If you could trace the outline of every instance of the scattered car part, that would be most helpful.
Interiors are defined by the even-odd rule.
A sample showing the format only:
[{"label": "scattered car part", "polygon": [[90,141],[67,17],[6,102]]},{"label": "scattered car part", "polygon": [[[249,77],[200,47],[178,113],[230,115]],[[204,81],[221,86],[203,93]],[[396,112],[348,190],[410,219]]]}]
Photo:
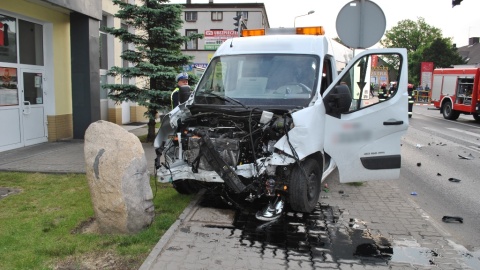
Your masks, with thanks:
[{"label": "scattered car part", "polygon": [[442,221],[447,223],[456,222],[463,223],[463,219],[462,217],[454,216],[443,216],[442,219]]}]

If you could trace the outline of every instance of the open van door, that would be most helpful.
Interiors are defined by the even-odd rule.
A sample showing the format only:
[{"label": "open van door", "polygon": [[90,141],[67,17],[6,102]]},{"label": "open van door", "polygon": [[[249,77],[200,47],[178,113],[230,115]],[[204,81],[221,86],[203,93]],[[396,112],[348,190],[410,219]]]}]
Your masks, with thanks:
[{"label": "open van door", "polygon": [[[326,153],[331,156],[337,165],[339,172],[340,182],[344,183],[349,182],[394,179],[399,178],[401,163],[401,138],[406,132],[408,125],[408,100],[407,89],[408,81],[406,49],[374,49],[364,51],[356,56],[324,93],[323,100],[326,111],[324,148]],[[371,89],[374,93],[383,82],[388,84],[393,81],[398,81],[397,89],[391,89],[390,94],[385,100],[379,100],[377,96],[371,94]]]}]

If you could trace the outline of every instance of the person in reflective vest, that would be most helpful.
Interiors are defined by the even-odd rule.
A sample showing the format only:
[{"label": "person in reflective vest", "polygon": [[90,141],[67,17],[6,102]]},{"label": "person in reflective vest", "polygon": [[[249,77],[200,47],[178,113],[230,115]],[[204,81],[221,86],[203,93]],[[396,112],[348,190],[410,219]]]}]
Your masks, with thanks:
[{"label": "person in reflective vest", "polygon": [[408,89],[407,87],[408,95],[408,117],[411,118],[413,114],[412,111],[413,111],[414,99],[413,95],[414,91],[413,92],[414,88],[413,84],[408,84]]},{"label": "person in reflective vest", "polygon": [[177,86],[172,92],[171,97],[171,101],[172,109],[179,105],[179,91],[180,87],[187,85],[188,87],[188,74],[184,72],[179,74],[176,77]]}]

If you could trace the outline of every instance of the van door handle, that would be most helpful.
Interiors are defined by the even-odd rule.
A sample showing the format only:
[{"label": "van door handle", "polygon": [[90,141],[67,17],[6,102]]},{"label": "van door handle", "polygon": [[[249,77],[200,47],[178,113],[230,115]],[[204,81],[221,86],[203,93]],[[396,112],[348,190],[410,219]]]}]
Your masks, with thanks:
[{"label": "van door handle", "polygon": [[387,125],[385,126],[392,125],[401,125],[405,122],[401,121],[386,121],[382,123],[384,124],[382,125]]}]

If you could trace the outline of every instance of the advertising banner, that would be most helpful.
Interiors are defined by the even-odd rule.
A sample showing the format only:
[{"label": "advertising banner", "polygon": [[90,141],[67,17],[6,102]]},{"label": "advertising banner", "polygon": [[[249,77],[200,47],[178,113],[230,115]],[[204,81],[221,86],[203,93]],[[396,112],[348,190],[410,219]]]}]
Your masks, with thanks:
[{"label": "advertising banner", "polygon": [[237,37],[238,37],[238,32],[233,30],[205,30],[204,35],[204,50],[215,50],[226,40],[230,38]]},{"label": "advertising banner", "polygon": [[433,77],[434,63],[432,62],[421,62],[421,87],[425,90],[430,90],[431,88]]}]

